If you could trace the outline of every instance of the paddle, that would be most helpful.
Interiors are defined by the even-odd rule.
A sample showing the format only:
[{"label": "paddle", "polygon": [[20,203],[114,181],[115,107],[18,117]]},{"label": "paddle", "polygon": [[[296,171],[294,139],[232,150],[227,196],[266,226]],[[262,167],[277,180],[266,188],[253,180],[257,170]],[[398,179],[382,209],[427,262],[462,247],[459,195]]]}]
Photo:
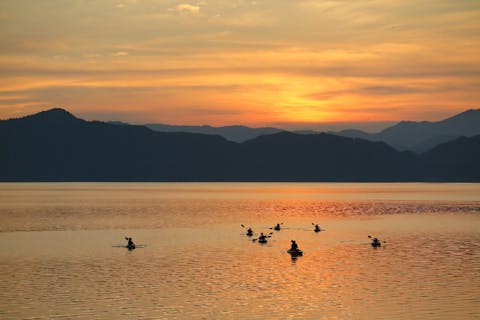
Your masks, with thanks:
[{"label": "paddle", "polygon": [[[387,241],[383,240],[376,239],[378,240],[378,241],[383,243],[387,243]],[[371,235],[367,235],[369,236],[367,237],[371,239],[373,237]]]},{"label": "paddle", "polygon": [[[269,227],[270,230],[271,228],[271,230],[276,228],[276,226],[274,227]],[[279,225],[283,225],[283,221],[282,223],[279,223]]]},{"label": "paddle", "polygon": [[[264,237],[266,238],[271,238],[272,237],[271,234],[274,232],[271,232],[270,235],[268,235]],[[252,239],[252,242],[254,242],[258,240],[258,238],[254,238],[256,239]]]},{"label": "paddle", "polygon": [[[129,237],[125,236],[124,235],[125,240],[130,241],[129,239],[131,239]],[[134,242],[133,244],[133,240],[132,243],[134,247],[136,246]],[[129,246],[127,243],[127,248]]]},{"label": "paddle", "polygon": [[[246,235],[250,237],[253,236],[254,233],[252,229],[251,228],[250,226],[247,231]],[[242,229],[243,228],[246,228],[244,224],[241,224]]]}]

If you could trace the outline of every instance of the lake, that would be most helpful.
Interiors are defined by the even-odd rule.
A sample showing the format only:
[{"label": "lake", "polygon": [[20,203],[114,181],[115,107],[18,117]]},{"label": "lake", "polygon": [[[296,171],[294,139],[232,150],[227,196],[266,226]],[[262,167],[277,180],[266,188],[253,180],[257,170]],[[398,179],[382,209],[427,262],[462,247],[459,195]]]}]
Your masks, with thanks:
[{"label": "lake", "polygon": [[[480,184],[384,183],[0,183],[0,198],[0,312],[0,319],[364,319],[480,319]],[[272,235],[263,246],[247,237],[246,227],[253,227],[257,239],[260,232]],[[293,238],[305,254],[294,259],[287,252]],[[146,245],[131,251],[118,246],[126,244],[124,236],[131,236],[136,243]],[[369,235],[384,241],[381,247],[373,249]],[[325,231],[313,233],[313,223],[318,223]],[[270,228],[280,222],[283,230],[275,231]]]}]

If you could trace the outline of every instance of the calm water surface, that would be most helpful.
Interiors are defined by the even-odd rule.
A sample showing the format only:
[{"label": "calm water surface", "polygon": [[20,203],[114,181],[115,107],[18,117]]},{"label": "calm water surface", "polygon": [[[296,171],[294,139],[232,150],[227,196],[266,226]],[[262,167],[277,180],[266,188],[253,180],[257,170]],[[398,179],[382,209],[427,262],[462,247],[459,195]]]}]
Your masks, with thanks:
[{"label": "calm water surface", "polygon": [[[480,184],[451,184],[205,183],[63,183],[14,184],[0,184],[0,294],[0,319],[381,319],[480,319]],[[273,232],[269,228],[282,221],[284,230],[273,233],[266,246],[254,243],[247,238],[241,224],[252,227],[255,232]],[[291,239],[296,239],[305,256],[293,259],[286,253]],[[147,246],[131,251],[114,246],[125,243],[124,235],[132,236],[136,243]],[[374,235],[386,241],[380,249],[370,247],[368,235]],[[320,224],[326,231],[314,234],[312,222]]]}]

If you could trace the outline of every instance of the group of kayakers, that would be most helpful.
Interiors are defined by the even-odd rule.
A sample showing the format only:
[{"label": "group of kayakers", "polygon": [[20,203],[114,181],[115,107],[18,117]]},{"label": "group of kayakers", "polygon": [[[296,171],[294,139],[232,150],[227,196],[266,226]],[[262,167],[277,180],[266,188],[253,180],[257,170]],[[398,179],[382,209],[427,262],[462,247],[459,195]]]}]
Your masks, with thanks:
[{"label": "group of kayakers", "polygon": [[[302,251],[298,247],[298,245],[295,240],[291,240],[291,247],[287,252],[293,255],[302,255]],[[136,248],[136,246],[131,237],[124,237],[127,241],[126,249],[132,250]],[[253,241],[258,240],[259,243],[267,243],[267,238],[272,236],[270,235],[265,235],[262,231],[257,239],[253,239]],[[379,239],[375,237],[372,241],[371,245],[376,248],[381,246],[381,243]],[[248,227],[246,235],[249,236],[253,236],[254,233],[251,227]],[[322,230],[319,225],[315,223],[313,232],[318,232]],[[279,222],[273,229],[277,231],[281,229]],[[370,238],[372,236],[367,236]]]},{"label": "group of kayakers", "polygon": [[[304,253],[299,249],[298,245],[295,240],[291,240],[291,246],[289,250],[287,250],[288,253],[292,255],[292,257],[295,257],[300,256]],[[274,233],[272,232],[271,231],[268,235],[261,232],[258,238],[252,240],[253,242],[257,241],[262,244],[267,243],[267,238],[272,237],[270,236]],[[281,225],[284,223],[277,223],[274,227],[268,228],[276,231],[280,231],[281,229]],[[250,237],[254,235],[254,233],[251,227],[250,226],[247,230],[246,235]],[[315,226],[313,232],[317,232],[321,231],[320,225],[316,224],[313,226]],[[242,227],[246,227],[243,225],[242,223]]]},{"label": "group of kayakers", "polygon": [[[303,254],[303,253],[298,247],[298,245],[295,240],[291,240],[291,246],[289,250],[286,251],[291,254],[293,258],[293,256],[298,256]],[[269,235],[265,235],[262,231],[257,239],[253,239],[254,242],[258,240],[259,243],[267,243],[267,238],[271,237],[272,232],[271,231]],[[371,245],[376,248],[381,246],[381,242],[377,237],[373,238],[370,236],[368,237],[373,239]],[[312,223],[314,226],[313,232],[318,232],[322,231],[321,227],[317,224]],[[251,227],[248,227],[246,235],[250,237],[254,235],[254,233]],[[282,223],[277,223],[272,229],[279,231],[281,230],[281,224],[284,224]],[[241,226],[244,227],[244,225]]]},{"label": "group of kayakers", "polygon": [[[284,224],[282,223],[278,223],[273,227],[268,229],[272,229],[276,231],[280,231],[281,229],[281,224]],[[318,224],[314,224],[314,232],[318,232],[322,231],[322,230]],[[251,227],[248,227],[246,235],[249,236],[253,236],[253,231]],[[260,240],[260,237],[263,239],[268,236],[265,236],[262,232],[259,238]],[[244,225],[241,226],[244,227]]]}]

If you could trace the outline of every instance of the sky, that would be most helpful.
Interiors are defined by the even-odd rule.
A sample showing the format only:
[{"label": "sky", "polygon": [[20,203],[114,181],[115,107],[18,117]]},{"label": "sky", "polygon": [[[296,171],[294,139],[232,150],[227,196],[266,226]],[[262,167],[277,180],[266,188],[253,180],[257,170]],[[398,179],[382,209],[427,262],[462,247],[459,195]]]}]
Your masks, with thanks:
[{"label": "sky", "polygon": [[133,123],[161,123],[191,125],[207,124],[216,126],[237,124],[302,129],[334,127],[355,127],[373,131],[400,120],[437,121],[468,109],[480,109],[480,0],[364,0],[332,0],[322,1],[300,0],[230,1],[110,0],[97,1],[91,0],[0,0],[0,119],[17,117],[56,107],[63,107],[79,117],[91,120],[118,120]]}]

